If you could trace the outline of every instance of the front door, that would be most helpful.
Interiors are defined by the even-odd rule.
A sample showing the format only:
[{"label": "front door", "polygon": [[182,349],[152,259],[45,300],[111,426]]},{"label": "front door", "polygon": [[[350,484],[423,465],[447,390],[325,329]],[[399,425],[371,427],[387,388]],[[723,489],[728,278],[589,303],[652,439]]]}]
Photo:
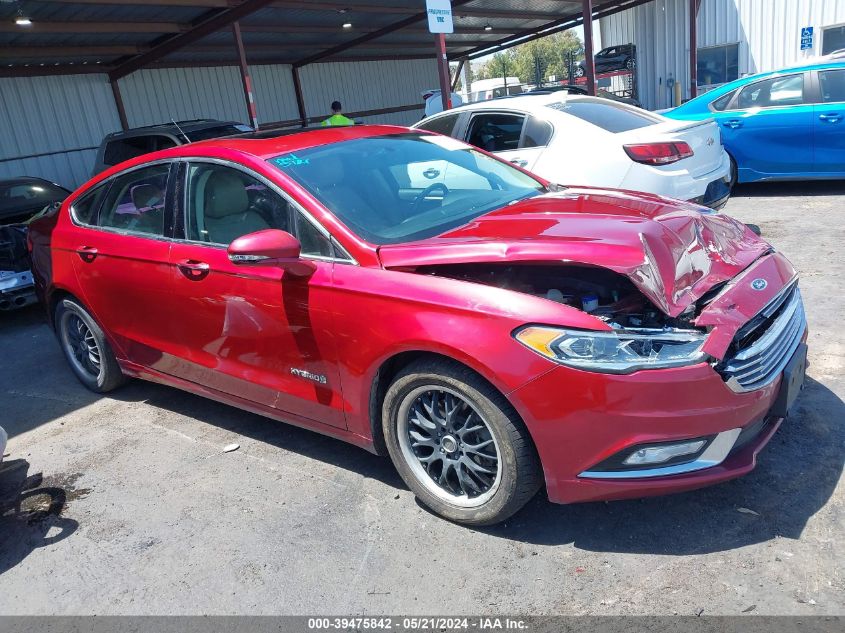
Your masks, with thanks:
[{"label": "front door", "polygon": [[551,136],[551,125],[535,117],[513,112],[484,112],[474,114],[468,124],[466,135],[467,142],[495,154],[504,160],[508,161],[524,169],[531,170]]},{"label": "front door", "polygon": [[171,205],[166,202],[171,164],[165,162],[132,170],[116,176],[78,199],[73,206],[74,219],[87,228],[73,232],[77,241],[69,246],[77,252],[73,258],[75,272],[84,296],[83,300],[106,331],[112,335],[118,357],[135,362],[161,353],[167,342],[166,324],[168,319],[166,308],[170,278],[169,263],[171,241],[166,236]]},{"label": "front door", "polygon": [[838,174],[841,178],[845,173],[845,69],[819,70],[818,75],[821,101],[814,106],[814,153],[815,171],[833,175]]},{"label": "front door", "polygon": [[[336,361],[331,305],[333,260],[331,242],[304,217],[292,203],[259,178],[234,167],[198,162],[188,165],[184,210],[184,241],[175,241],[170,254],[174,337],[179,349],[162,370],[193,382],[270,407],[338,427],[345,427],[339,374]],[[303,257],[313,257],[317,269],[307,277],[297,277],[275,266],[231,263],[225,247],[239,236],[271,227],[296,234],[303,245]]]},{"label": "front door", "polygon": [[803,72],[757,81],[746,86],[740,91],[730,109],[713,114],[720,125],[724,145],[734,157],[738,167],[740,181],[754,180],[764,177],[782,177],[813,171],[813,148],[812,129],[813,105],[805,102],[805,78]]}]

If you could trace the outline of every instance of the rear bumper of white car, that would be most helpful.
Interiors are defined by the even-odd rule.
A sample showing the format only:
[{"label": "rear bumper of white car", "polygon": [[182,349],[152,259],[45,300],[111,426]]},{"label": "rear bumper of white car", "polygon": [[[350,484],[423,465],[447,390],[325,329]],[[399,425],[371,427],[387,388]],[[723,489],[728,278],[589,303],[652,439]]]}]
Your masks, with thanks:
[{"label": "rear bumper of white car", "polygon": [[685,159],[672,164],[660,167],[653,167],[636,163],[632,165],[619,188],[644,191],[682,200],[695,202],[716,209],[724,206],[730,194],[730,160],[726,152],[722,152],[722,158],[717,169],[701,174],[693,175],[695,158]]},{"label": "rear bumper of white car", "polygon": [[7,442],[7,435],[4,429],[0,426],[0,462],[2,461],[6,446]]}]

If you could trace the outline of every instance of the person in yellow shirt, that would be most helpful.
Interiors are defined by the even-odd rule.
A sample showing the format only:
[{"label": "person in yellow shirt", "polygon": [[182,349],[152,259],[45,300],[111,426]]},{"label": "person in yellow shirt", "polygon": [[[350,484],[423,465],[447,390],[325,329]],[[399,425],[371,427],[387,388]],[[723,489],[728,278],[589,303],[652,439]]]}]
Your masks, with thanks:
[{"label": "person in yellow shirt", "polygon": [[336,100],[331,103],[332,116],[322,122],[322,126],[350,126],[354,125],[354,121],[348,118],[342,114],[342,104]]}]

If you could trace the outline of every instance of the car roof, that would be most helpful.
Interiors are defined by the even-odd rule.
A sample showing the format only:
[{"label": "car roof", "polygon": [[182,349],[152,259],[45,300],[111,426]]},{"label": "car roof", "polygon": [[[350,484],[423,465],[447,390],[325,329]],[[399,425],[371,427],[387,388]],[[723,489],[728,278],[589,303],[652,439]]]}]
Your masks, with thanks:
[{"label": "car roof", "polygon": [[838,59],[823,59],[812,62],[759,73],[742,77],[717,87],[698,96],[675,108],[677,110],[684,110],[687,105],[696,106],[704,103],[708,104],[719,97],[753,82],[771,77],[815,70],[840,69],[845,68],[845,62]]},{"label": "car roof", "polygon": [[54,187],[57,187],[63,190],[68,191],[66,188],[45,179],[37,177],[25,176],[21,176],[3,179],[0,179],[0,186],[10,186],[22,184],[30,184],[41,183],[50,185]]},{"label": "car roof", "polygon": [[243,125],[235,121],[226,121],[211,119],[193,119],[138,127],[109,134],[104,138],[107,140],[152,134],[164,134],[181,135],[181,132],[189,133],[193,131],[228,125]]},{"label": "car roof", "polygon": [[564,90],[558,91],[526,93],[520,95],[508,96],[482,101],[464,104],[450,110],[435,114],[425,120],[458,111],[493,110],[513,109],[534,114],[548,114],[547,105],[559,103],[580,102],[611,101],[604,98],[587,95],[568,93]]}]

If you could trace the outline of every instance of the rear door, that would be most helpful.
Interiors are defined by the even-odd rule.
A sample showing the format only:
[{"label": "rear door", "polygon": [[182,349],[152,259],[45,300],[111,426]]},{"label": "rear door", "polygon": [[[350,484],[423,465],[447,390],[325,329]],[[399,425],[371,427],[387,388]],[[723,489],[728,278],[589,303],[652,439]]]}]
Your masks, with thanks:
[{"label": "rear door", "polygon": [[813,108],[814,171],[826,174],[836,174],[845,175],[845,68],[818,71],[819,102]]},{"label": "rear door", "polygon": [[766,177],[777,177],[813,172],[813,146],[812,135],[813,105],[804,97],[809,90],[809,78],[803,73],[794,73],[756,81],[743,87],[725,111],[713,113],[720,126],[723,142],[737,163],[740,182]]},{"label": "rear door", "polygon": [[550,141],[553,133],[551,124],[538,118],[519,112],[489,112],[484,111],[471,114],[465,133],[465,139],[470,144],[496,154],[501,158],[527,170],[531,170]]},{"label": "rear door", "polygon": [[[161,371],[258,404],[339,427],[345,427],[339,374],[336,359],[331,304],[332,269],[340,260],[328,236],[270,182],[235,165],[196,161],[188,165],[178,231],[182,239],[175,241],[170,255],[172,295],[167,302],[171,325],[172,351]],[[236,264],[229,260],[226,248],[232,240],[249,233],[270,228],[291,232],[301,240],[303,257],[313,261],[317,269],[309,276],[294,276],[275,266]]]},{"label": "rear door", "polygon": [[73,221],[86,229],[73,232],[77,242],[69,246],[75,251],[74,269],[84,295],[83,299],[118,347],[118,356],[134,362],[160,354],[166,337],[166,324],[169,318],[166,308],[170,285],[169,258],[171,244],[169,234],[172,225],[171,162],[164,161],[124,171],[74,202],[72,209]]}]

